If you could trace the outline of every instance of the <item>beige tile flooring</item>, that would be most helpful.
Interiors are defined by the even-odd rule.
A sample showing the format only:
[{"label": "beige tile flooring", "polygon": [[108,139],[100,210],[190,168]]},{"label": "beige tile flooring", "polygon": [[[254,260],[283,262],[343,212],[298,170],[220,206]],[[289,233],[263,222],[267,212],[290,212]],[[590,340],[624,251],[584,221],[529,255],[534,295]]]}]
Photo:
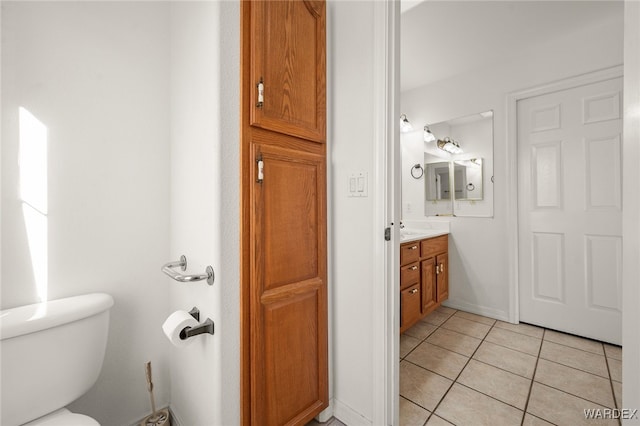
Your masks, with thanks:
[{"label": "beige tile flooring", "polygon": [[527,425],[579,425],[620,424],[617,420],[585,420],[584,409],[621,408],[621,348],[607,344],[525,324],[516,325],[444,307],[441,307],[400,336],[400,426],[443,425],[472,426]]},{"label": "beige tile flooring", "polygon": [[333,417],[331,417],[327,422],[321,423],[314,419],[309,422],[304,426],[347,426],[339,420]]}]

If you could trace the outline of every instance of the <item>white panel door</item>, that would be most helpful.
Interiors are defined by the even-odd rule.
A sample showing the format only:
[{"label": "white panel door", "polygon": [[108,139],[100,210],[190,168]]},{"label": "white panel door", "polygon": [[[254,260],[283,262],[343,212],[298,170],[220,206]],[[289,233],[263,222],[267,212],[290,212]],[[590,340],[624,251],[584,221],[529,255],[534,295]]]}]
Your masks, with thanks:
[{"label": "white panel door", "polygon": [[621,345],[622,210],[621,187],[622,77],[517,101],[518,153],[519,287],[520,321]]}]

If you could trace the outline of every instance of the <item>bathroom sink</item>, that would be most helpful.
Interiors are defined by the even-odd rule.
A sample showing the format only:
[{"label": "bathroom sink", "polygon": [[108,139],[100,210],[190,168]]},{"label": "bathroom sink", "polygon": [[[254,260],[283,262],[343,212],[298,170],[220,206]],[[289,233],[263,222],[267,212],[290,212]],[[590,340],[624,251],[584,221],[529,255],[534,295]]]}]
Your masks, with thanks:
[{"label": "bathroom sink", "polygon": [[400,230],[400,241],[404,242],[434,237],[447,234],[450,232],[445,229],[422,229],[404,228]]}]

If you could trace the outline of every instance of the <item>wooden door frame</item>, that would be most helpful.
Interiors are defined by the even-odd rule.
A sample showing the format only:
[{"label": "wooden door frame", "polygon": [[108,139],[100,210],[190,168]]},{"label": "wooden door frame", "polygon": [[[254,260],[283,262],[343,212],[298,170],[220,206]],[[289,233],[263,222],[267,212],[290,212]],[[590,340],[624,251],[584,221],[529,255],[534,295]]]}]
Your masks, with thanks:
[{"label": "wooden door frame", "polygon": [[518,148],[517,125],[517,102],[532,97],[544,95],[585,85],[621,77],[623,76],[623,65],[609,68],[576,76],[528,89],[507,94],[506,106],[507,120],[507,162],[506,177],[508,197],[507,212],[508,240],[509,290],[509,322],[518,324],[520,317],[519,306],[519,248],[518,193]]}]

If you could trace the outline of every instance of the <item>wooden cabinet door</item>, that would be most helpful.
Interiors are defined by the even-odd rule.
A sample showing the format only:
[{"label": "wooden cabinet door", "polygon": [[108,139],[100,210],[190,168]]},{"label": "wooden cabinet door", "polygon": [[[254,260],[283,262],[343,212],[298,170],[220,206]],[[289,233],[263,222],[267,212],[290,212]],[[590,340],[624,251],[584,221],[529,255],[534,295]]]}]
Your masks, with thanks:
[{"label": "wooden cabinet door", "polygon": [[254,146],[256,157],[263,159],[263,182],[255,184],[255,200],[252,223],[255,233],[252,302],[252,328],[256,331],[252,345],[253,357],[251,366],[255,381],[252,387],[252,424],[282,425],[299,423],[310,419],[326,406],[327,382],[327,291],[326,284],[325,199],[316,195],[325,191],[325,163],[324,156],[258,144]]},{"label": "wooden cabinet door", "polygon": [[442,302],[448,298],[448,253],[444,253],[436,256],[436,263],[438,270],[436,288],[437,286],[437,301]]},{"label": "wooden cabinet door", "polygon": [[430,258],[421,262],[421,273],[422,307],[422,313],[424,314],[436,305],[437,300],[436,287],[436,269],[435,258]]},{"label": "wooden cabinet door", "polygon": [[[325,2],[286,0],[282,1],[241,1],[242,62],[241,157],[241,334],[242,425],[304,425],[328,405],[326,195],[325,90],[324,39]],[[256,85],[261,76],[264,84],[264,97],[259,106]]]},{"label": "wooden cabinet door", "polygon": [[325,6],[323,1],[254,1],[251,8],[252,31],[251,36],[253,44],[251,68],[251,80],[255,88],[252,92],[251,104],[260,105],[251,110],[251,125],[318,142],[324,142],[326,122],[325,57],[326,44],[325,39]]}]

